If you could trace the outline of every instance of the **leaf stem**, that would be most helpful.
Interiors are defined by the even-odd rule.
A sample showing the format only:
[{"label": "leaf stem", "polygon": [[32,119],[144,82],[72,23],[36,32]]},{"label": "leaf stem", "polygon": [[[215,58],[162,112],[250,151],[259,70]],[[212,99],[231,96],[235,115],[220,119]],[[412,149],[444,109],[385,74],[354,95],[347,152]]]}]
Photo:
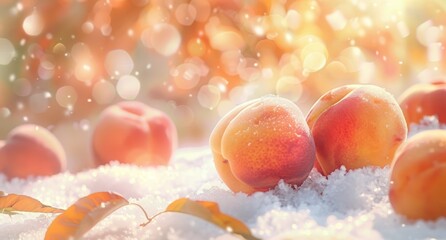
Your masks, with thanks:
[{"label": "leaf stem", "polygon": [[140,205],[136,203],[129,203],[129,205],[133,205],[139,207],[142,211],[143,212],[145,217],[147,220],[148,221],[139,225],[142,227],[143,227],[149,224],[153,219],[155,217],[160,214],[161,213],[159,213],[152,217],[149,217],[147,213],[144,208]]}]

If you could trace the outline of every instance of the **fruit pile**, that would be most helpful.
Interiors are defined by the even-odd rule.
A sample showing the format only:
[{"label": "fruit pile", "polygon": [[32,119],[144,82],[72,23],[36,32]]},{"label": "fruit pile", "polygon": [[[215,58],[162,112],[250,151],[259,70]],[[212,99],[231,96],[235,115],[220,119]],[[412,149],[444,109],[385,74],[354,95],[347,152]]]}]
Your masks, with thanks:
[{"label": "fruit pile", "polygon": [[371,85],[347,85],[332,90],[323,95],[313,106],[307,116],[306,121],[298,107],[290,101],[279,97],[269,96],[254,100],[237,107],[220,120],[211,135],[210,142],[214,157],[215,165],[221,178],[232,191],[251,194],[257,191],[267,191],[276,186],[281,179],[288,183],[298,186],[304,182],[313,167],[326,176],[343,166],[348,170],[370,166],[381,167],[391,165],[391,179],[389,195],[390,202],[397,213],[413,219],[435,219],[446,215],[446,188],[446,130],[433,130],[420,133],[406,141],[408,128],[412,124],[416,124],[426,115],[436,115],[442,123],[446,123],[446,109],[443,105],[446,101],[446,83],[442,82],[414,85],[402,94],[399,104],[391,94],[379,87]]},{"label": "fruit pile", "polygon": [[[267,191],[275,187],[280,180],[297,187],[304,182],[313,168],[326,177],[343,165],[348,170],[366,167],[380,167],[391,166],[391,179],[389,193],[389,200],[396,212],[410,219],[435,219],[446,216],[445,188],[446,180],[446,130],[428,130],[407,139],[408,128],[420,121],[424,116],[436,115],[441,123],[446,123],[446,109],[442,106],[446,99],[446,82],[433,82],[414,85],[401,95],[399,102],[382,88],[371,85],[346,85],[327,92],[313,105],[306,118],[296,104],[284,98],[268,95],[239,105],[222,118],[215,127],[210,137],[210,144],[216,169],[222,180],[232,191],[250,194],[260,191]],[[98,166],[114,160],[124,163],[145,166],[167,165],[177,144],[177,134],[176,127],[165,113],[139,102],[122,102],[104,109],[91,136],[91,150]],[[5,141],[0,141],[0,172],[9,179],[33,176],[48,176],[65,171],[67,162],[63,146],[50,131],[37,125],[27,124],[13,129]]]}]

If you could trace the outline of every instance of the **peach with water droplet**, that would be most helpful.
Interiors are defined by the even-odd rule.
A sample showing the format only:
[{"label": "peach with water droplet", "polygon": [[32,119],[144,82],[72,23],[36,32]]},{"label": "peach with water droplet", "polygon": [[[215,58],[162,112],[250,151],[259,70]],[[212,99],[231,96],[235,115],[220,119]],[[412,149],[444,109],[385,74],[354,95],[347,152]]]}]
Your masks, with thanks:
[{"label": "peach with water droplet", "polygon": [[315,157],[315,149],[313,140],[303,115],[298,107],[292,102],[283,98],[272,96],[266,96],[238,106],[231,111],[220,120],[211,133],[210,142],[216,168],[223,182],[234,192],[243,192],[249,194],[259,191],[266,191],[275,187],[282,178],[288,184],[301,185],[307,177],[313,166]]},{"label": "peach with water droplet", "polygon": [[31,124],[25,124],[14,128],[8,135],[5,141],[0,141],[0,173],[5,174],[8,179],[17,178],[26,178],[32,176],[48,176],[60,173],[66,169],[66,158],[64,149],[56,137],[49,131],[43,127]]},{"label": "peach with water droplet", "polygon": [[313,105],[307,117],[307,121],[315,141],[317,157],[315,166],[321,174],[328,175],[343,165],[348,169],[355,169],[367,166],[374,166],[383,167],[391,163],[394,153],[399,145],[406,139],[407,129],[404,117],[398,104],[392,95],[379,87],[371,85],[346,85],[327,92]]},{"label": "peach with water droplet", "polygon": [[391,182],[389,192],[389,200],[396,213],[401,214],[410,219],[415,219],[434,220],[440,217],[446,217],[446,137],[446,130],[440,130],[430,130],[419,133],[408,139],[398,150],[393,161],[391,171]]},{"label": "peach with water droplet", "polygon": [[169,162],[177,143],[177,135],[176,128],[172,121],[164,112],[148,106],[143,103],[134,101],[126,101],[107,107],[101,114],[94,130],[92,138],[93,151],[97,165],[107,164],[111,161],[116,160],[122,163],[127,163],[142,166],[150,166],[167,165]]}]

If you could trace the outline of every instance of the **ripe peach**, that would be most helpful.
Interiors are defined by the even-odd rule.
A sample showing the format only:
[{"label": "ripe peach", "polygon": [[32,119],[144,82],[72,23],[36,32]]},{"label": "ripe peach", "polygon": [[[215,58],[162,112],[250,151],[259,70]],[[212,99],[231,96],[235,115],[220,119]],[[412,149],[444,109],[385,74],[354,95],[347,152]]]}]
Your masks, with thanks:
[{"label": "ripe peach", "polygon": [[168,116],[164,113],[156,109],[150,107],[140,102],[132,101],[126,101],[107,107],[101,114],[93,133],[92,140],[93,150],[96,162],[99,165],[108,163],[111,161],[116,160],[122,163],[129,163],[141,166],[148,166],[167,165],[176,146],[177,142],[177,136],[176,127]]},{"label": "ripe peach", "polygon": [[210,138],[210,142],[216,168],[221,178],[230,189],[235,192],[243,192],[249,194],[259,191],[266,191],[276,186],[281,179],[290,184],[299,185],[306,179],[313,166],[315,158],[315,146],[308,127],[300,110],[293,102],[283,98],[272,96],[259,98],[236,107],[221,119],[212,132]]},{"label": "ripe peach", "polygon": [[393,162],[391,172],[391,181],[389,193],[389,200],[396,213],[404,215],[410,219],[418,219],[433,220],[440,217],[446,217],[446,192],[445,188],[446,184],[446,130],[430,130],[419,133],[413,136],[398,149]]},{"label": "ripe peach", "polygon": [[343,165],[348,169],[354,169],[366,166],[377,166],[382,167],[391,163],[395,150],[406,139],[407,129],[402,112],[393,96],[380,87],[369,85],[347,85],[334,89],[325,94],[313,105],[307,117],[307,121],[315,141],[317,158],[315,166],[322,174],[328,175]]},{"label": "ripe peach", "polygon": [[429,116],[436,115],[438,118],[440,123],[446,124],[446,109],[444,105],[446,101],[446,82],[442,81],[435,81],[437,82],[426,83],[422,83],[416,84],[410,87],[399,97],[399,102],[407,123],[409,127],[412,123],[417,125],[424,116]]},{"label": "ripe peach", "polygon": [[16,178],[26,178],[30,176],[48,176],[62,172],[66,166],[66,158],[64,150],[60,143],[53,134],[43,127],[31,124],[25,124],[17,127],[11,131],[5,141],[0,142],[0,172],[6,175],[8,179]]}]

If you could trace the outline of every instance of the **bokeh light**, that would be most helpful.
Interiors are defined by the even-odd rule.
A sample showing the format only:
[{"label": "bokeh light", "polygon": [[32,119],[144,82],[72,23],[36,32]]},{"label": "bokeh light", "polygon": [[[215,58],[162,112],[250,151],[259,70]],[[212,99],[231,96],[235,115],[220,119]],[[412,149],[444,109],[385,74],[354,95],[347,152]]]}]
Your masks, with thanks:
[{"label": "bokeh light", "polygon": [[8,65],[12,60],[15,56],[15,49],[13,45],[8,39],[4,38],[0,38],[0,65]]},{"label": "bokeh light", "polygon": [[180,4],[175,11],[175,16],[177,21],[182,25],[188,26],[192,24],[195,20],[197,15],[197,11],[195,7],[191,4],[190,4],[182,3],[184,4]]},{"label": "bokeh light", "polygon": [[160,54],[166,56],[171,56],[177,51],[180,46],[182,40],[181,36],[176,27],[175,27],[170,24],[164,23],[156,24],[150,32],[150,44],[154,49],[156,51]]},{"label": "bokeh light", "polygon": [[277,95],[288,99],[295,102],[298,101],[302,94],[303,89],[301,84],[298,78],[291,76],[283,76],[277,81],[276,86],[276,93]]},{"label": "bokeh light", "polygon": [[131,57],[125,50],[117,49],[119,50],[113,50],[109,52],[106,56],[105,61],[105,67],[109,75],[112,76],[128,75],[129,74],[133,71],[134,65],[133,59]]},{"label": "bokeh light", "polygon": [[31,14],[24,19],[22,26],[25,33],[31,36],[36,36],[42,33],[42,32],[44,28],[44,21],[42,17],[40,16],[38,12],[34,10]]},{"label": "bokeh light", "polygon": [[211,85],[205,85],[200,88],[197,97],[200,104],[200,105],[211,110],[215,108],[218,104],[220,100],[220,90],[218,87]]},{"label": "bokeh light", "polygon": [[195,64],[191,63],[184,63],[174,68],[171,74],[174,78],[174,81],[177,87],[181,89],[191,89],[195,87],[198,83],[200,80],[200,69]]},{"label": "bokeh light", "polygon": [[121,77],[120,77],[118,81],[116,86],[116,90],[118,94],[122,99],[129,100],[133,100],[137,97],[140,90],[140,83],[138,79],[134,76],[130,75],[125,75]]},{"label": "bokeh light", "polygon": [[445,19],[446,5],[440,0],[413,1],[409,0],[301,1],[223,1],[219,0],[161,1],[134,0],[130,1],[72,1],[68,0],[42,1],[30,0],[26,1],[4,1],[0,3],[5,14],[0,14],[0,42],[0,107],[3,116],[7,116],[8,122],[0,132],[4,137],[9,127],[25,121],[56,127],[67,121],[79,122],[85,119],[92,126],[100,111],[110,105],[123,100],[135,100],[144,102],[169,114],[178,126],[180,134],[180,146],[198,140],[205,143],[214,123],[236,105],[267,94],[274,94],[287,98],[299,105],[304,113],[326,91],[344,84],[364,83],[381,86],[397,96],[411,83],[445,79],[445,46],[446,42]]},{"label": "bokeh light", "polygon": [[108,81],[103,80],[96,82],[92,90],[92,94],[94,101],[101,105],[113,103],[112,102],[114,99],[116,94],[116,90],[113,84]]},{"label": "bokeh light", "polygon": [[61,107],[68,108],[72,108],[75,104],[77,100],[78,96],[75,88],[71,86],[63,86],[56,91],[56,98],[57,102]]}]

